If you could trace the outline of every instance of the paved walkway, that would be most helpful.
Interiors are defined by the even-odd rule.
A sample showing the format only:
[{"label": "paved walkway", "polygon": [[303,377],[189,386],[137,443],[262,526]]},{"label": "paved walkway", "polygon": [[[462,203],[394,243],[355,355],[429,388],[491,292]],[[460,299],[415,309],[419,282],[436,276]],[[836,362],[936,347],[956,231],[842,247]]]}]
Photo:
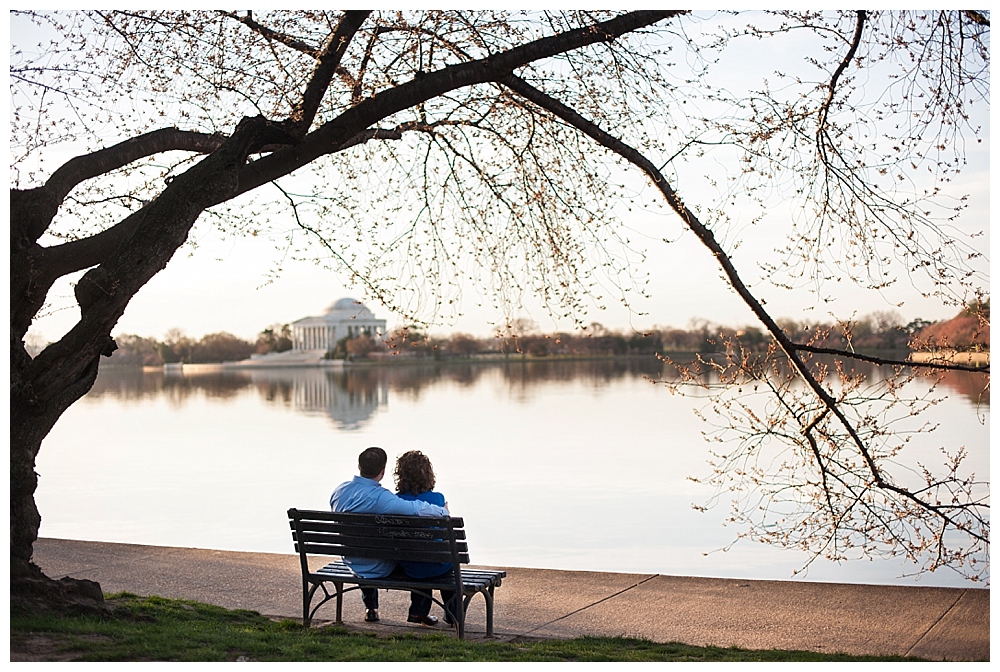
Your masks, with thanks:
[{"label": "paved walkway", "polygon": [[[988,660],[990,655],[989,590],[691,578],[648,574],[627,574],[507,568],[508,576],[496,593],[495,620],[497,638],[567,638],[585,635],[630,636],[656,641],[762,649],[777,648],[856,654],[916,656],[936,660]],[[35,543],[35,562],[51,577],[71,576],[99,581],[106,592],[128,591],[138,594],[190,599],[227,607],[250,609],[269,616],[301,618],[301,578],[297,556],[47,539]],[[398,591],[382,592],[380,613],[383,621],[370,627],[363,622],[363,608],[357,590],[345,597],[344,619],[349,626],[388,632],[422,629],[405,623],[408,595]],[[470,637],[482,636],[486,626],[482,599],[476,597],[469,608]],[[334,617],[333,603],[321,607],[314,622],[319,626]]]}]

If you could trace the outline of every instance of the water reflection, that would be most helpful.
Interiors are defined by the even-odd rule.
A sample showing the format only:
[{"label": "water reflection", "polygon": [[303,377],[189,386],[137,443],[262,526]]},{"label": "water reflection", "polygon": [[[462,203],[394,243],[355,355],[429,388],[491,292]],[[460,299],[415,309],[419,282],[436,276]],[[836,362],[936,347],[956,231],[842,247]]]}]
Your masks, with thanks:
[{"label": "water reflection", "polygon": [[[678,381],[675,366],[653,358],[565,361],[528,361],[512,358],[506,362],[410,364],[331,370],[314,368],[236,369],[215,369],[204,371],[192,368],[179,373],[131,368],[103,368],[88,398],[97,399],[107,395],[126,401],[164,395],[172,404],[180,405],[195,396],[228,400],[247,390],[255,390],[267,402],[292,408],[303,413],[325,413],[341,430],[359,429],[389,402],[390,393],[416,401],[428,389],[445,381],[466,388],[477,385],[485,376],[497,373],[508,388],[513,400],[526,403],[532,400],[537,384],[562,381],[600,389],[617,380],[638,378],[652,381]],[[936,382],[947,393],[957,395],[976,406],[989,407],[989,375],[984,373],[951,371],[927,375],[928,382]],[[870,363],[854,362],[851,370],[865,375],[872,384],[885,379],[885,370]],[[718,382],[718,377],[711,369],[702,372],[702,381],[711,384]]]},{"label": "water reflection", "polygon": [[977,373],[961,371],[947,371],[929,375],[930,379],[937,379],[940,385],[944,387],[946,391],[956,393],[976,405],[983,405],[988,407],[990,403],[990,396],[989,375],[985,373]]},{"label": "water reflection", "polygon": [[479,383],[484,375],[498,371],[514,392],[515,399],[522,402],[531,401],[531,385],[547,381],[574,381],[599,387],[624,377],[658,379],[664,374],[664,364],[654,358],[624,360],[566,361],[529,362],[517,360],[495,363],[458,363],[362,367],[340,370],[326,370],[318,368],[232,369],[201,369],[190,367],[181,372],[131,368],[103,367],[88,397],[95,400],[107,396],[126,401],[162,396],[177,406],[198,396],[225,400],[254,389],[266,402],[291,407],[302,413],[324,413],[342,430],[360,429],[381,408],[388,404],[390,388],[397,395],[417,400],[425,390],[443,382],[450,382],[462,387],[471,387]]},{"label": "water reflection", "polygon": [[[325,412],[341,429],[350,430],[357,429],[372,417],[378,408],[388,403],[388,387],[384,380],[369,376],[352,376],[345,372],[310,371],[294,378],[292,382],[294,405],[297,410],[305,412]],[[250,375],[256,385],[262,377],[269,378],[276,375],[274,371],[255,371]]]}]

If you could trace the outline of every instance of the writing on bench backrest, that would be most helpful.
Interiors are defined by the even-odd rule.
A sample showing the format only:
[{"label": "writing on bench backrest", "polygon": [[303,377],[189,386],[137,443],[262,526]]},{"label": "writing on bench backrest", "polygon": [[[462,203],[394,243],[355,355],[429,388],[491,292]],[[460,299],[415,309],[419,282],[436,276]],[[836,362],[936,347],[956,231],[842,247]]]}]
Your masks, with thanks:
[{"label": "writing on bench backrest", "polygon": [[409,525],[410,523],[409,519],[403,518],[391,517],[383,515],[375,515],[374,518],[377,524],[401,526]]},{"label": "writing on bench backrest", "polygon": [[385,537],[415,539],[441,540],[441,531],[436,532],[432,529],[410,529],[388,528],[381,527],[376,529],[379,536]]}]

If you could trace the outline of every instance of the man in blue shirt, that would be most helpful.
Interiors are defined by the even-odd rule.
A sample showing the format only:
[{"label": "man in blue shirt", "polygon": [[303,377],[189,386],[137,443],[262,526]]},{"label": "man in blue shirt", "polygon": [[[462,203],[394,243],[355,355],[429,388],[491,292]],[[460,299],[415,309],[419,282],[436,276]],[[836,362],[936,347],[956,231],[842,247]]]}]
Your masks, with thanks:
[{"label": "man in blue shirt", "polygon": [[[447,508],[416,500],[407,501],[381,486],[380,481],[384,478],[387,456],[383,448],[369,447],[360,454],[358,463],[360,475],[338,486],[331,495],[330,501],[331,511],[340,512],[405,515],[446,516],[450,514]],[[392,561],[356,558],[343,558],[346,563],[356,575],[365,578],[383,578],[392,573],[397,565]],[[364,588],[360,590],[366,609],[366,622],[378,622],[378,589]],[[417,620],[424,625],[434,626],[438,620],[432,616],[426,616]]]}]

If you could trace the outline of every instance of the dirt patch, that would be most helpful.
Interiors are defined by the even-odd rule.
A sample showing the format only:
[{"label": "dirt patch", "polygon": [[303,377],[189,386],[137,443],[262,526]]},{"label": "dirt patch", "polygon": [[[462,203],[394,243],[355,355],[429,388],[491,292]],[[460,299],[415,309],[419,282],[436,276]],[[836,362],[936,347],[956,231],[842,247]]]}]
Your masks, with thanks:
[{"label": "dirt patch", "polygon": [[[40,634],[31,634],[10,639],[10,661],[15,662],[48,662],[71,661],[80,660],[82,653],[64,650],[66,646],[66,640],[57,636]],[[100,636],[92,635],[90,636],[80,636],[77,638],[89,641],[111,641],[111,638]]]}]

